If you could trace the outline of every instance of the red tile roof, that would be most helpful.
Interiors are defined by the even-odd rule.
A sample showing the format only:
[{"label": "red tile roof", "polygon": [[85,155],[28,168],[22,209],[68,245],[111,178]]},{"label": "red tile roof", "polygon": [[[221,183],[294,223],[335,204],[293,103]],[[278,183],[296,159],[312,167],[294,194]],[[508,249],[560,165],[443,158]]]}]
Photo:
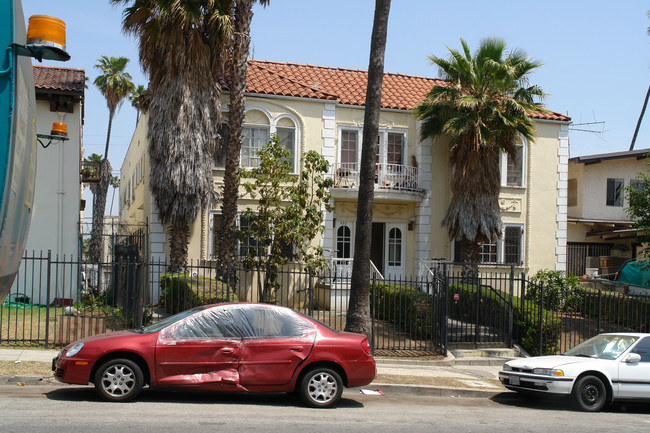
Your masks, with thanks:
[{"label": "red tile roof", "polygon": [[[365,102],[365,96],[367,84],[367,71],[351,69],[303,64],[254,60],[250,60],[247,75],[247,92],[255,94],[285,96],[336,101],[344,105],[363,106]],[[382,108],[388,109],[411,110],[421,101],[435,84],[443,84],[444,80],[432,78],[385,72],[382,93]],[[530,116],[536,119],[570,122],[570,117],[551,111],[544,113],[535,113]],[[222,82],[222,86],[227,89],[227,83]]]},{"label": "red tile roof", "polygon": [[85,71],[82,69],[56,67],[33,65],[35,88],[41,89],[79,93],[83,94],[85,87]]}]

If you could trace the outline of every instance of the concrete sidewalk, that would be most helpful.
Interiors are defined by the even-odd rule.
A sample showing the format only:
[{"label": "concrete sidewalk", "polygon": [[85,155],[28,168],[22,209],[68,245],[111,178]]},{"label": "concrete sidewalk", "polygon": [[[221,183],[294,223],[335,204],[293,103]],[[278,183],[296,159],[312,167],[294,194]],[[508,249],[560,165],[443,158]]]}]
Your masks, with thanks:
[{"label": "concrete sidewalk", "polygon": [[[502,364],[509,357],[472,356],[459,358],[450,353],[446,358],[439,360],[419,360],[415,358],[387,358],[377,357],[377,376],[374,382],[363,388],[393,394],[412,394],[438,396],[491,397],[507,390],[498,382],[498,373],[502,368]],[[43,362],[50,366],[53,357],[58,354],[59,350],[14,349],[0,348],[0,361],[20,362],[27,361]],[[48,384],[59,384],[52,376],[42,377],[26,376],[0,376],[0,383],[5,385],[18,383],[27,385]]]}]

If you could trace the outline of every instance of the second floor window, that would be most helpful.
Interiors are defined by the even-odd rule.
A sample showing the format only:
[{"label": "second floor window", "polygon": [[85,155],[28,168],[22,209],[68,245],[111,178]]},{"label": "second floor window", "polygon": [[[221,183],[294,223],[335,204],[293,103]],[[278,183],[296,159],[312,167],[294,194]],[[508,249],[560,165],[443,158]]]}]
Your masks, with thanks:
[{"label": "second floor window", "polygon": [[243,128],[241,154],[241,167],[254,168],[259,167],[260,160],[257,154],[260,149],[270,140],[270,131],[268,126],[252,126],[248,125]]},{"label": "second floor window", "polygon": [[387,163],[400,165],[404,164],[404,133],[387,133]]},{"label": "second floor window", "polygon": [[607,178],[606,203],[607,206],[614,206],[619,207],[623,206],[623,187],[624,183],[623,179]]},{"label": "second floor window", "polygon": [[358,131],[354,130],[345,130],[345,129],[341,131],[341,137],[340,162],[343,164],[350,164],[351,166],[355,166],[358,160],[357,152],[358,148],[359,135]]}]

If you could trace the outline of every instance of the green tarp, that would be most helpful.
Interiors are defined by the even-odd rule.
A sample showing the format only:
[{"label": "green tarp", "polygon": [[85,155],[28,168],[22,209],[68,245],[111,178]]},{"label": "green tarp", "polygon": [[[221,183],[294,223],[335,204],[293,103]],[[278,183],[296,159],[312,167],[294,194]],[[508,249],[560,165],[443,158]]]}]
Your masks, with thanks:
[{"label": "green tarp", "polygon": [[619,274],[618,281],[619,283],[628,284],[641,287],[650,288],[650,262],[646,261],[637,261],[635,262],[628,262],[622,269]]}]

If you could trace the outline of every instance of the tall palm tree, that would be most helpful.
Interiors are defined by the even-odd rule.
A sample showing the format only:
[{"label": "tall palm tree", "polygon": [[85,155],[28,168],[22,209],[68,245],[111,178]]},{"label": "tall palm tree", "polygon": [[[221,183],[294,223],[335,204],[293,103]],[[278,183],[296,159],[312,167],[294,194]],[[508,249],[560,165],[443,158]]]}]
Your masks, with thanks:
[{"label": "tall palm tree", "polygon": [[422,122],[421,139],[432,138],[444,135],[450,138],[450,164],[453,172],[451,181],[452,197],[442,224],[448,231],[450,238],[461,242],[464,263],[477,263],[481,242],[497,241],[502,235],[502,224],[498,199],[500,188],[499,152],[504,151],[514,156],[519,135],[532,142],[537,131],[529,114],[544,110],[541,104],[544,94],[538,85],[529,86],[529,74],[542,64],[528,58],[525,52],[515,49],[508,52],[504,41],[500,39],[484,39],[473,55],[466,42],[461,39],[462,52],[451,49],[448,60],[430,55],[429,60],[439,68],[440,74],[448,83],[434,86],[423,101],[413,111]]},{"label": "tall palm tree", "polygon": [[232,37],[232,3],[228,0],[109,0],[114,4],[126,4],[122,29],[138,38],[140,63],[149,77],[149,108],[148,137],[151,168],[150,187],[162,222],[170,225],[170,272],[183,271],[186,265],[190,227],[201,210],[207,208],[215,193],[213,186],[212,169],[216,147],[216,134],[221,121],[220,88],[216,76],[223,71]]},{"label": "tall palm tree", "polygon": [[[242,133],[245,114],[245,101],[244,96],[247,77],[247,63],[250,47],[250,26],[253,15],[252,6],[255,0],[235,0],[233,47],[229,70],[230,82],[228,130],[228,139],[226,151],[226,161],[222,194],[222,212],[223,224],[217,251],[219,269],[221,276],[234,262],[237,243],[237,229],[236,225],[238,192],[239,186],[237,173],[240,165],[240,156],[242,141]],[[266,6],[270,0],[260,0],[260,4]]]},{"label": "tall palm tree", "polygon": [[134,89],[129,98],[131,105],[135,108],[137,113],[136,118],[136,126],[138,122],[140,115],[143,110],[143,103],[145,95],[146,90],[144,85],[137,85]]},{"label": "tall palm tree", "polygon": [[370,257],[374,195],[374,182],[381,100],[384,70],[384,60],[390,4],[390,0],[376,0],[371,42],[364,120],[357,211],[354,258],[351,279],[351,288],[349,306],[346,319],[345,331],[360,333],[370,336],[370,305],[369,301],[370,283]]},{"label": "tall palm tree", "polygon": [[109,118],[105,149],[99,172],[99,184],[93,199],[93,216],[90,249],[90,260],[96,262],[101,259],[103,226],[107,194],[111,176],[111,168],[107,157],[108,155],[113,117],[126,97],[131,93],[134,87],[131,76],[125,70],[130,59],[123,57],[113,57],[101,56],[95,67],[102,73],[93,81],[106,100],[109,111]]},{"label": "tall palm tree", "polygon": [[110,185],[113,189],[112,190],[112,195],[111,204],[110,208],[109,215],[112,215],[113,205],[114,201],[114,197],[116,189],[119,188],[120,184],[120,178],[117,176],[112,176],[110,181]]}]

